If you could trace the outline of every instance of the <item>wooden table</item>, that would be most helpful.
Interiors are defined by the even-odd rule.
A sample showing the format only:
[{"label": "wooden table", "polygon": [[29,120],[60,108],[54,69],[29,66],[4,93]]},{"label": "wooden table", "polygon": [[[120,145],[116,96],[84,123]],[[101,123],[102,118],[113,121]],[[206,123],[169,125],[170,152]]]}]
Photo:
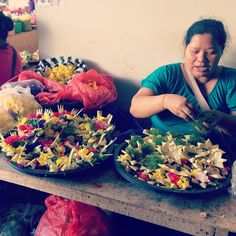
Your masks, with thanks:
[{"label": "wooden table", "polygon": [[236,200],[231,198],[230,194],[227,192],[206,197],[201,197],[183,196],[153,192],[149,190],[141,189],[129,183],[118,175],[112,163],[101,170],[81,175],[76,176],[72,178],[48,178],[31,176],[20,172],[8,165],[3,158],[0,158],[0,180],[24,186],[33,189],[67,198],[73,199],[118,213],[148,222],[166,227],[186,233],[194,235],[223,236],[228,235],[228,232],[236,232]]},{"label": "wooden table", "polygon": [[9,35],[7,40],[9,44],[11,44],[17,50],[20,52],[26,50],[30,52],[31,53],[35,52],[38,48],[38,40],[37,29],[33,29],[32,31],[18,33],[12,34],[14,35]]}]

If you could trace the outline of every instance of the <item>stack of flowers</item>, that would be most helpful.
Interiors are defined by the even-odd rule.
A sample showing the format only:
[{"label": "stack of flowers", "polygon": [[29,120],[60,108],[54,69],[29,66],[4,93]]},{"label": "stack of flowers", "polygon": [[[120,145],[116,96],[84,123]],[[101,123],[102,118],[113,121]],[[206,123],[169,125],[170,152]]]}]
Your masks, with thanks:
[{"label": "stack of flowers", "polygon": [[112,117],[110,114],[104,117],[99,110],[96,117],[91,118],[85,115],[80,116],[78,111],[74,110],[70,112],[65,110],[60,106],[57,113],[50,110],[38,110],[37,113],[30,114],[24,117],[20,118],[18,124],[5,136],[1,135],[0,144],[2,150],[9,159],[9,161],[23,168],[38,169],[48,170],[50,172],[55,172],[72,170],[89,165],[93,165],[101,162],[111,154],[107,153],[108,148],[113,142],[110,137],[114,127],[111,123]]},{"label": "stack of flowers", "polygon": [[144,136],[137,135],[133,135],[130,139],[125,141],[129,144],[126,147],[117,158],[117,160],[124,168],[124,169],[135,177],[152,185],[165,188],[185,190],[187,189],[196,188],[219,187],[229,174],[230,170],[229,166],[225,165],[226,159],[223,158],[224,151],[220,149],[218,145],[213,145],[211,141],[195,135],[182,135],[170,133],[171,132],[164,134],[152,127],[150,130],[143,130]]}]

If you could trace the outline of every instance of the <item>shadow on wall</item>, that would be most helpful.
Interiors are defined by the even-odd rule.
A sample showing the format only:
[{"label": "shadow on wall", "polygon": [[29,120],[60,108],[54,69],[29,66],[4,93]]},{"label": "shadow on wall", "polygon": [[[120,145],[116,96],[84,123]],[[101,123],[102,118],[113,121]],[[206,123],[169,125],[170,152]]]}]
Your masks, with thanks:
[{"label": "shadow on wall", "polygon": [[[129,112],[130,107],[132,98],[136,93],[140,87],[128,80],[123,78],[114,78],[114,82],[117,90],[118,96],[118,104],[125,110]],[[145,128],[150,127],[150,119],[146,118],[147,119],[137,119],[140,124]]]},{"label": "shadow on wall", "polygon": [[[221,64],[229,67],[236,68],[236,62],[235,58],[236,54],[236,49],[233,49],[227,48],[224,50],[226,50],[222,57],[222,58],[224,62],[223,63],[219,63]],[[227,57],[224,56],[227,54]]]},{"label": "shadow on wall", "polygon": [[[127,80],[128,79],[122,78],[114,77],[100,66],[92,61],[84,60],[85,64],[87,65],[89,69],[95,69],[97,72],[107,74],[113,77],[113,79],[117,90],[118,96],[118,97],[117,101],[119,106],[124,110],[128,112],[129,112],[130,107],[132,98],[136,93],[140,87],[136,84],[131,81]],[[140,124],[144,127],[150,127],[150,123],[149,118],[145,118],[147,119],[137,119]]]}]

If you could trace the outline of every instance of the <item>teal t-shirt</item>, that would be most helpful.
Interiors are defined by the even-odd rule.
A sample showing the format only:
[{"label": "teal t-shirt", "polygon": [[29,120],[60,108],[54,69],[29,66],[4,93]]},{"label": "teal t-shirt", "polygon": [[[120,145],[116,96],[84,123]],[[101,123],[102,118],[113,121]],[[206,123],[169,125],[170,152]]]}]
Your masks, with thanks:
[{"label": "teal t-shirt", "polygon": [[[174,63],[176,64],[171,64],[160,67],[157,69],[141,82],[142,87],[148,88],[152,90],[155,95],[159,95],[167,93],[172,94],[176,94],[184,96],[193,106],[196,111],[200,111],[200,107],[195,97],[185,81],[181,68],[181,63]],[[217,82],[213,89],[210,93],[206,98],[207,102],[211,109],[215,109],[229,114],[232,111],[236,111],[236,69],[224,67],[222,67],[220,77]],[[157,128],[165,132],[170,131],[176,131],[182,133],[187,134],[198,133],[193,126],[189,124],[184,120],[174,115],[167,110],[151,116],[152,126]]]}]

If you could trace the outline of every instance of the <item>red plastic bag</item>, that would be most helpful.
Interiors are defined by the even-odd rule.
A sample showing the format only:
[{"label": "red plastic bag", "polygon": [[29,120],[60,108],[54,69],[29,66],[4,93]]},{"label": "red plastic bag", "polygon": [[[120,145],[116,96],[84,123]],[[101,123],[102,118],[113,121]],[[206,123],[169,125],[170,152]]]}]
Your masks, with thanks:
[{"label": "red plastic bag", "polygon": [[76,201],[67,199],[53,195],[50,195],[45,201],[47,209],[40,220],[35,233],[35,236],[98,236],[111,236],[111,231],[109,221],[107,217],[103,211],[99,208],[92,206]]},{"label": "red plastic bag", "polygon": [[18,81],[30,80],[33,79],[37,80],[41,82],[46,92],[42,92],[37,95],[36,96],[37,101],[42,104],[52,104],[56,103],[60,101],[62,97],[65,92],[65,89],[66,85],[64,84],[57,83],[57,82],[47,78],[43,77],[37,73],[33,71],[29,70],[25,71],[24,71],[19,74]]},{"label": "red plastic bag", "polygon": [[[82,72],[75,75],[73,77],[67,84],[62,84],[47,78],[43,77],[37,73],[33,71],[24,71],[19,74],[18,81],[29,80],[35,79],[41,82],[44,87],[44,91],[36,95],[37,101],[41,104],[54,104],[62,100],[75,101],[82,102],[85,110],[89,109],[98,108],[102,107],[105,104],[113,102],[117,99],[117,92],[111,76],[104,74],[100,74],[92,69],[84,73]],[[16,78],[13,79],[16,80]]]},{"label": "red plastic bag", "polygon": [[111,76],[104,74],[100,74],[92,69],[84,73],[79,73],[74,76],[67,84],[64,99],[68,100],[77,101],[82,101],[85,110],[94,108],[98,108],[105,104],[113,102],[117,99],[117,92]]}]

